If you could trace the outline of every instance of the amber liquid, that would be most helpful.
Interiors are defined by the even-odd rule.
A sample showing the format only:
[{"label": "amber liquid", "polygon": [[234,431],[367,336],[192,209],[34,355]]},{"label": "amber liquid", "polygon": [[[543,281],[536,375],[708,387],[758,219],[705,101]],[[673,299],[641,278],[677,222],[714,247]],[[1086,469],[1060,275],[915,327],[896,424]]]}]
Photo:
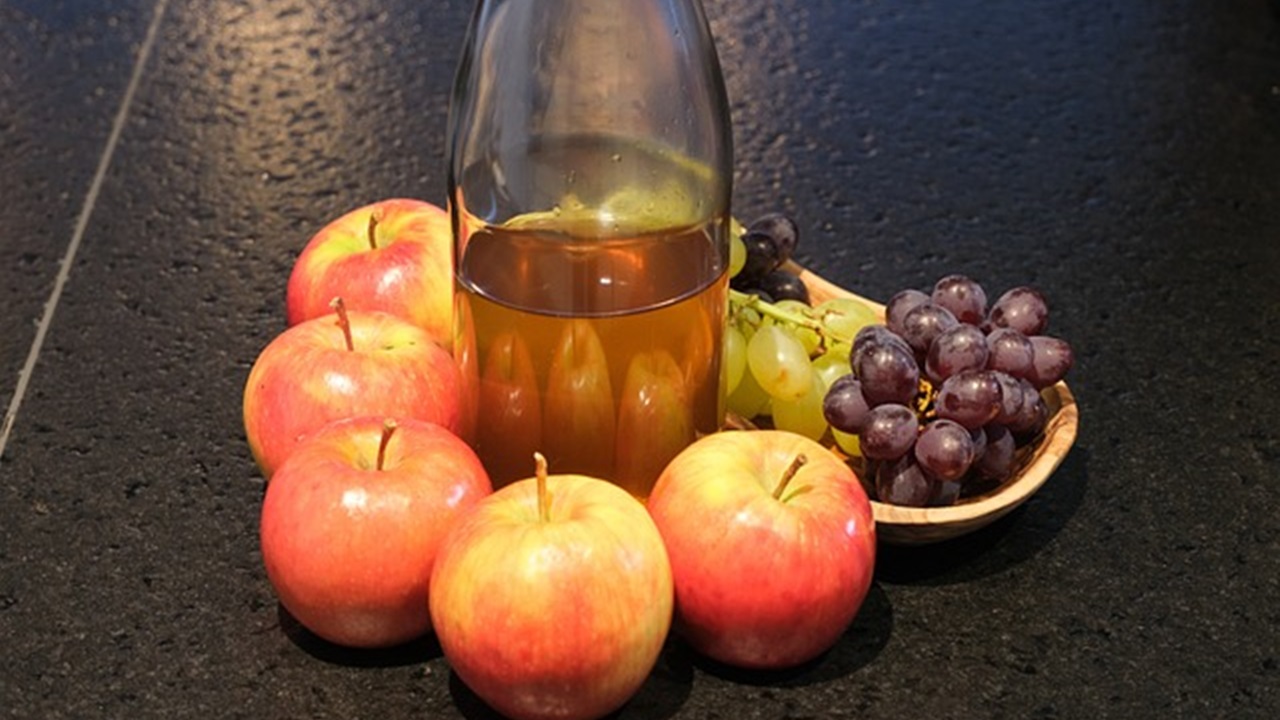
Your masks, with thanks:
[{"label": "amber liquid", "polygon": [[[552,473],[581,473],[610,480],[643,499],[667,463],[700,435],[719,430],[725,414],[720,358],[727,303],[727,186],[706,166],[662,149],[607,135],[532,137],[528,144],[462,171],[450,179],[455,224],[457,336],[454,348],[477,413],[473,443],[496,487],[534,475],[534,451],[544,454]],[[479,220],[479,216],[503,217],[502,222]]]},{"label": "amber liquid", "polygon": [[726,308],[727,279],[714,236],[703,226],[622,238],[578,238],[542,230],[483,229],[471,235],[459,272],[460,307],[466,346],[458,356],[469,357],[479,411],[475,447],[497,487],[533,474],[533,452],[541,451],[553,473],[581,473],[609,479],[641,498],[646,497],[663,466],[699,435],[716,431],[724,419],[719,353]]}]

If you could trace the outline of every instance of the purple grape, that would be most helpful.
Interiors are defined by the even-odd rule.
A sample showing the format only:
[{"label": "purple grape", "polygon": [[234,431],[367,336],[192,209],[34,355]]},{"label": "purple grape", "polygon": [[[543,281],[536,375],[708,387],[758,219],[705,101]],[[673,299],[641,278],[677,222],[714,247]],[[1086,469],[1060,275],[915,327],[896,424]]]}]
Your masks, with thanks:
[{"label": "purple grape", "polygon": [[756,287],[776,300],[788,299],[801,301],[806,304],[810,304],[810,298],[807,287],[797,275],[782,269],[776,269],[767,273],[757,282]]},{"label": "purple grape", "polygon": [[1031,371],[1026,378],[1038,389],[1046,388],[1063,379],[1074,363],[1074,356],[1071,346],[1065,341],[1054,337],[1037,335],[1029,338],[1033,350]]},{"label": "purple grape", "polygon": [[1015,451],[1016,447],[1013,435],[1003,425],[988,425],[983,429],[986,437],[986,450],[983,454],[974,464],[974,469],[980,477],[999,481],[1003,481],[1012,474]]},{"label": "purple grape", "polygon": [[930,301],[920,304],[906,313],[902,319],[902,328],[901,335],[919,358],[924,358],[934,338],[942,332],[957,325],[958,321],[950,311]]},{"label": "purple grape", "polygon": [[1048,417],[1048,409],[1038,389],[1027,380],[1019,380],[1023,393],[1023,403],[1016,417],[1006,425],[1013,434],[1019,445],[1038,435],[1044,427]]},{"label": "purple grape", "polygon": [[877,468],[875,476],[876,493],[880,502],[901,506],[920,507],[927,506],[934,494],[934,482],[919,467],[912,456],[906,455],[893,462],[883,463]]},{"label": "purple grape", "polygon": [[824,397],[823,414],[830,425],[840,431],[852,434],[860,433],[866,422],[870,408],[863,394],[861,382],[854,375],[850,374],[841,377],[834,381]]},{"label": "purple grape", "polygon": [[926,364],[926,373],[936,384],[960,372],[968,370],[982,370],[987,366],[989,353],[985,335],[976,326],[968,324],[959,324],[938,334],[929,347]]},{"label": "purple grape", "polygon": [[960,479],[951,481],[940,481],[936,482],[935,492],[929,503],[931,506],[940,507],[952,506],[956,504],[963,488],[963,483]]},{"label": "purple grape", "polygon": [[774,246],[778,264],[784,263],[792,257],[799,241],[799,228],[795,221],[785,213],[767,213],[753,221],[747,226],[748,233],[758,233],[770,238]]},{"label": "purple grape", "polygon": [[952,420],[969,429],[979,428],[991,421],[999,414],[1001,407],[1001,386],[990,371],[977,371],[969,370],[953,375],[945,380],[935,398],[935,407],[939,418]]},{"label": "purple grape", "polygon": [[1004,425],[1013,421],[1021,411],[1023,402],[1023,385],[1020,380],[1007,373],[994,370],[990,372],[1001,388],[1001,405],[1000,410],[993,422]]},{"label": "purple grape", "polygon": [[931,296],[932,302],[949,310],[960,322],[979,326],[985,318],[987,313],[987,295],[978,283],[964,275],[954,274],[942,278],[936,283]]},{"label": "purple grape", "polygon": [[898,336],[884,324],[867,325],[858,330],[853,339],[853,348],[856,349],[864,345],[871,343],[881,343],[891,341]]},{"label": "purple grape", "polygon": [[766,275],[779,267],[782,261],[779,255],[777,246],[772,238],[765,233],[748,231],[742,237],[746,250],[746,258],[745,263],[737,275],[733,277],[731,283],[736,289],[745,290],[753,287]]},{"label": "purple grape", "polygon": [[897,345],[909,354],[913,354],[911,347],[897,334],[882,324],[864,326],[856,333],[853,341],[851,357],[851,363],[856,363],[856,359],[859,352],[876,345]]},{"label": "purple grape", "polygon": [[1029,337],[1043,333],[1048,324],[1048,308],[1044,297],[1033,288],[1022,286],[1008,290],[991,307],[988,318],[993,328],[1008,327],[1016,330]]},{"label": "purple grape", "polygon": [[890,330],[900,335],[902,331],[902,320],[909,311],[930,300],[930,296],[922,291],[911,289],[907,289],[898,292],[889,299],[885,310],[886,324]]},{"label": "purple grape", "polygon": [[869,412],[859,436],[861,449],[865,457],[875,460],[893,460],[901,457],[910,451],[918,433],[918,420],[914,411],[904,405],[896,404],[886,404],[873,407]]},{"label": "purple grape", "polygon": [[892,343],[867,345],[855,354],[852,370],[862,383],[862,392],[872,407],[888,403],[911,404],[919,389],[919,369],[915,359],[910,352]]},{"label": "purple grape", "polygon": [[967,473],[974,459],[974,448],[970,430],[951,420],[939,419],[927,425],[919,434],[914,447],[914,454],[919,465],[933,477],[943,481],[951,481],[960,479]]},{"label": "purple grape", "polygon": [[1030,340],[1020,332],[1011,328],[995,328],[986,337],[986,342],[989,352],[987,367],[1020,378],[1027,378],[1032,368],[1033,345]]},{"label": "purple grape", "polygon": [[986,434],[983,428],[969,430],[974,449],[974,462],[980,459],[985,452],[987,443]]}]

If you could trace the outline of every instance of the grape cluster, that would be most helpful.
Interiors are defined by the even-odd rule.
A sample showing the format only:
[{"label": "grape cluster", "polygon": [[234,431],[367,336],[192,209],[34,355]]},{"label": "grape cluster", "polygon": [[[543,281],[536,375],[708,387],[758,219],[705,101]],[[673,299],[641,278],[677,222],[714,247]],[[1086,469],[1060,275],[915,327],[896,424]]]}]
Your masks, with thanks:
[{"label": "grape cluster", "polygon": [[786,267],[799,243],[797,223],[782,213],[768,213],[744,227],[735,222],[731,235],[729,323],[725,335],[724,359],[729,410],[746,419],[769,417],[773,426],[832,444],[864,464],[865,482],[880,502],[913,506],[946,505],[999,484],[1016,471],[1018,449],[1040,437],[1050,411],[1040,391],[1062,380],[1074,362],[1072,350],[1067,342],[1045,334],[1049,312],[1044,296],[1030,287],[1014,287],[989,305],[983,286],[963,275],[946,275],[928,292],[910,289],[895,294],[886,305],[883,321],[870,306],[853,298],[836,297],[812,306],[806,284]]},{"label": "grape cluster", "polygon": [[[733,233],[731,264],[731,288],[751,294],[769,303],[781,300],[792,300],[806,304],[810,301],[807,288],[798,276],[785,270],[782,266],[792,257],[799,241],[799,229],[794,220],[783,213],[769,213],[755,220],[746,228]],[[740,262],[735,265],[734,260],[740,258]]]},{"label": "grape cluster", "polygon": [[884,324],[868,325],[854,337],[849,373],[833,383],[824,398],[824,413],[841,447],[868,460],[869,479],[880,502],[911,506],[950,505],[963,495],[997,484],[1013,474],[1017,449],[1039,437],[1048,419],[1048,408],[1040,391],[1062,380],[1075,361],[1069,343],[1045,334],[1049,311],[1043,295],[1028,286],[1009,290],[988,307],[986,292],[977,282],[960,274],[940,278],[929,294],[912,288],[895,294],[886,306]]},{"label": "grape cluster", "polygon": [[724,358],[730,410],[743,418],[771,417],[773,426],[819,440],[828,437],[829,425],[822,410],[827,388],[839,377],[849,373],[853,339],[860,329],[879,320],[874,310],[862,302],[847,298],[834,298],[812,306],[807,288],[798,276],[784,267],[798,246],[799,232],[795,222],[783,213],[770,213],[731,233],[730,273],[731,280],[729,325],[726,330]]}]

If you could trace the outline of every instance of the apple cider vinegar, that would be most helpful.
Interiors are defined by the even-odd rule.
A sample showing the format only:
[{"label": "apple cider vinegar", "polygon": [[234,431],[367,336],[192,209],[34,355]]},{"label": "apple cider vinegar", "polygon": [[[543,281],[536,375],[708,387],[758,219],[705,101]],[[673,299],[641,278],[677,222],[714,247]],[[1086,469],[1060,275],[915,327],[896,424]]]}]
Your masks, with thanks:
[{"label": "apple cider vinegar", "polygon": [[455,249],[455,358],[463,371],[472,415],[464,424],[496,486],[534,474],[533,452],[545,454],[552,472],[604,476],[643,499],[669,460],[701,434],[719,430],[725,412],[719,360],[726,317],[733,134],[721,70],[701,0],[477,0],[453,86],[448,133],[448,195]]},{"label": "apple cider vinegar", "polygon": [[697,165],[597,139],[555,149],[580,156],[585,177],[593,163],[644,163],[643,178],[656,178],[652,187],[596,192],[581,178],[576,192],[545,210],[522,214],[498,227],[478,224],[459,235],[457,285],[464,346],[454,349],[469,377],[477,410],[476,448],[497,486],[532,474],[534,450],[544,453],[553,473],[584,473],[608,479],[644,498],[664,466],[699,435],[719,430],[724,415],[720,360],[727,301],[727,257],[724,221],[682,225],[677,221],[697,208],[702,174]]},{"label": "apple cider vinegar", "polygon": [[[570,241],[534,231],[512,232],[485,230],[472,236],[460,284],[474,329],[475,353],[479,368],[477,450],[497,485],[532,475],[534,450],[544,452],[554,473],[581,473],[609,479],[643,498],[667,462],[699,434],[717,431],[724,417],[720,388],[720,348],[727,298],[724,272],[694,282],[692,270],[678,271],[714,251],[706,229],[686,229],[679,234],[600,241]],[[567,295],[559,291],[573,286],[559,276],[576,273],[598,277],[601,281]],[[525,414],[527,420],[517,427],[493,419]],[[566,263],[563,254],[585,244],[591,247]]]}]

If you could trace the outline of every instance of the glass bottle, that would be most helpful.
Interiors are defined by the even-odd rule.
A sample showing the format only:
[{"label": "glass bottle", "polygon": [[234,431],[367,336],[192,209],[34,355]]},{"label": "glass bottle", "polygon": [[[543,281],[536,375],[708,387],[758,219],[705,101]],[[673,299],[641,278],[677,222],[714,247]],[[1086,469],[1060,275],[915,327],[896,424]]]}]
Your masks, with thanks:
[{"label": "glass bottle", "polygon": [[455,240],[457,330],[455,348],[476,413],[474,444],[497,486],[534,474],[533,451],[543,452],[553,473],[584,473],[611,480],[643,499],[667,462],[699,435],[719,430],[725,414],[720,362],[726,303],[732,160],[731,131],[723,79],[706,19],[699,0],[478,0],[459,66],[449,120],[449,201]]}]

